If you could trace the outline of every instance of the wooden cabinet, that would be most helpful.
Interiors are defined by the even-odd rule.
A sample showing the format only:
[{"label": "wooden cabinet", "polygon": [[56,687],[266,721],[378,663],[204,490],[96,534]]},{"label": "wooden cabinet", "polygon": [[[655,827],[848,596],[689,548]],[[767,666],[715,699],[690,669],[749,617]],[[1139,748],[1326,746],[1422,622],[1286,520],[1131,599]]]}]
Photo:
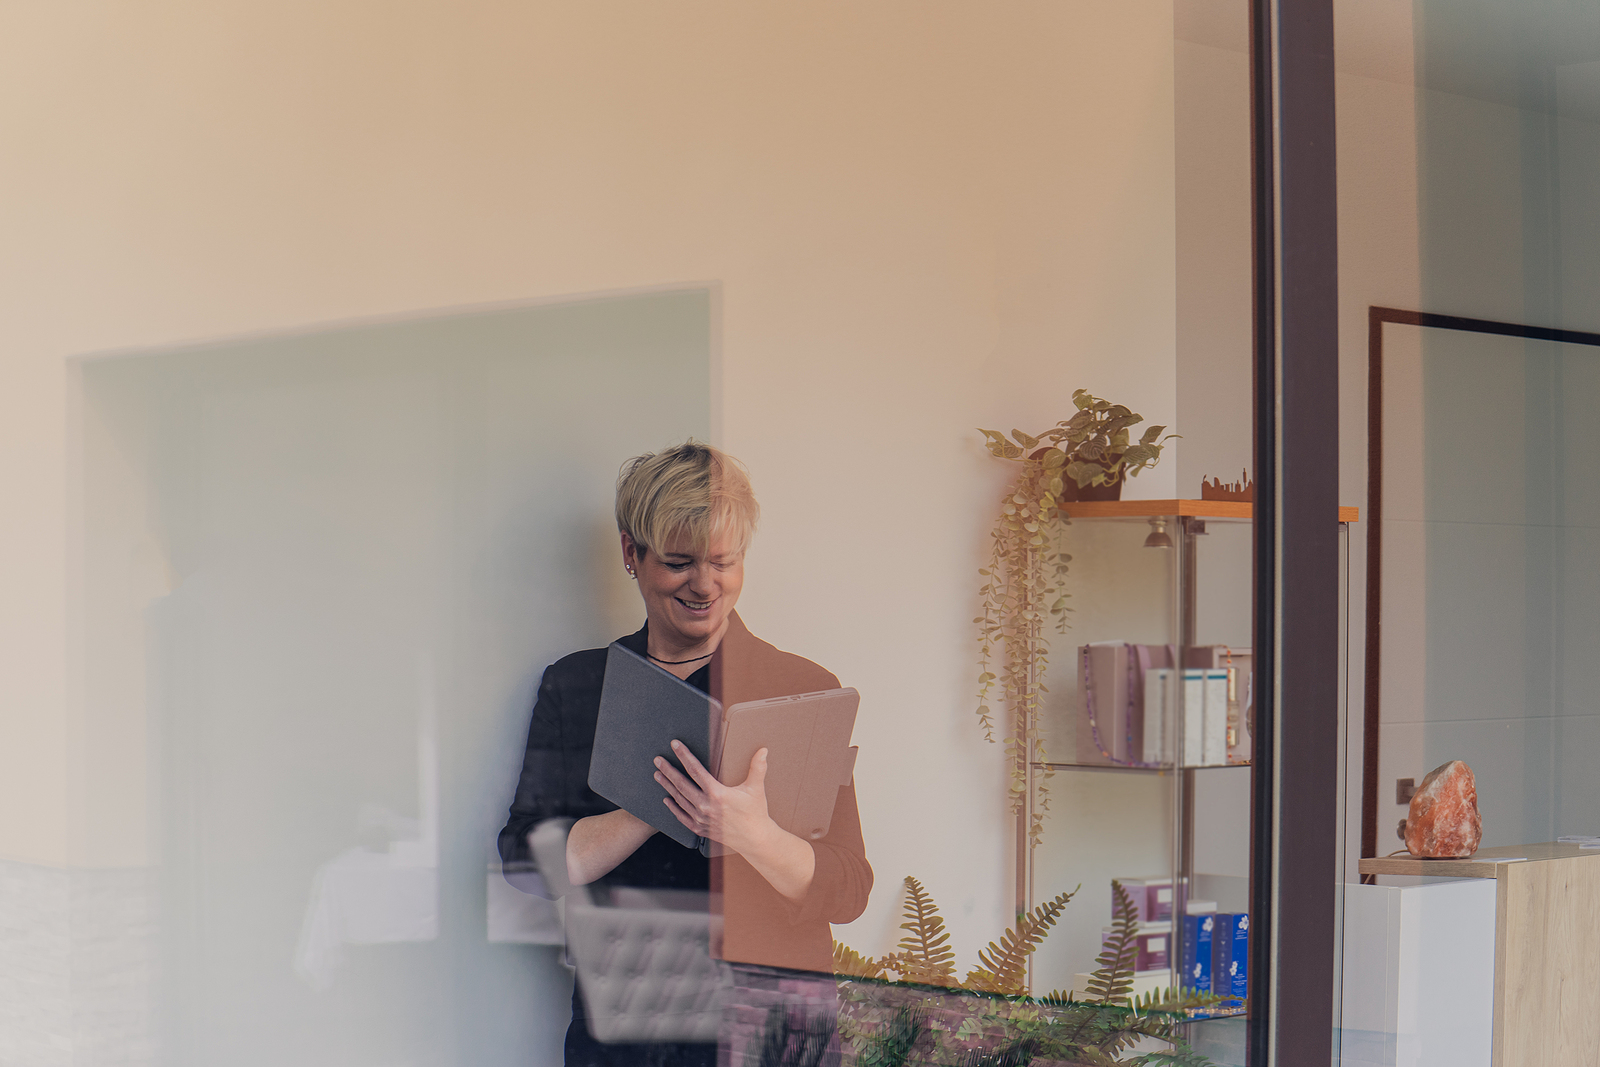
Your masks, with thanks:
[{"label": "wooden cabinet", "polygon": [[[1495,904],[1492,1063],[1495,1067],[1590,1067],[1600,1063],[1600,852],[1558,842],[1481,849],[1469,859],[1361,858],[1360,874],[1492,879],[1496,882]],[[1423,973],[1422,982],[1451,984],[1457,977],[1451,973]]]}]

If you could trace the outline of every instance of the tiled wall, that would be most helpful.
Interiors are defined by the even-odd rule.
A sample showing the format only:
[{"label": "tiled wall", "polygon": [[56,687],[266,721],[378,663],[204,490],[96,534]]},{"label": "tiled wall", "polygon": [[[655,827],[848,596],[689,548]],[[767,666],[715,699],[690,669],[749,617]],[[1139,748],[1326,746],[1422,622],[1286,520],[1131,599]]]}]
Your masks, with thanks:
[{"label": "tiled wall", "polygon": [[0,1066],[39,1067],[148,1064],[153,1060],[153,981],[150,877],[145,870],[68,870],[0,860]]}]

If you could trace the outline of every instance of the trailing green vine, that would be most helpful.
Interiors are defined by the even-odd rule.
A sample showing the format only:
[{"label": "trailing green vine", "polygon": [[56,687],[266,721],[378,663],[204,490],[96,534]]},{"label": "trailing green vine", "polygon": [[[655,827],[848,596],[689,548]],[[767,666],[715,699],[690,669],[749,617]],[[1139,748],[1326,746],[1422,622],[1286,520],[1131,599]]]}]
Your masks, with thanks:
[{"label": "trailing green vine", "polygon": [[[997,431],[981,429],[992,456],[1021,464],[1021,471],[1004,496],[992,531],[988,565],[980,569],[980,614],[973,620],[979,629],[978,719],[988,742],[996,741],[996,694],[1008,712],[1004,740],[1010,779],[1008,794],[1014,816],[1029,809],[1029,762],[1046,763],[1040,718],[1050,646],[1045,629],[1053,619],[1057,634],[1066,634],[1069,610],[1066,583],[1071,557],[1065,550],[1065,529],[1071,521],[1059,508],[1069,481],[1078,487],[1112,484],[1157,464],[1164,446],[1163,426],[1150,426],[1136,445],[1128,431],[1144,417],[1079,389],[1072,394],[1077,414],[1036,436],[1013,428],[1010,439]],[[1038,845],[1049,806],[1048,766],[1034,780],[1028,836],[1031,845]]]}]

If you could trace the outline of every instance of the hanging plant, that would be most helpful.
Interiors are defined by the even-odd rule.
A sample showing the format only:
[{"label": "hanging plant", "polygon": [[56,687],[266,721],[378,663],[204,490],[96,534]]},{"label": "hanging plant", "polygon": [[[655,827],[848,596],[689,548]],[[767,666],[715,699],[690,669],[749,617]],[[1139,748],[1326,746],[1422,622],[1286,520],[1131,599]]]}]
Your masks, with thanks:
[{"label": "hanging plant", "polygon": [[[1036,436],[1013,429],[1010,439],[997,431],[980,429],[991,455],[1022,464],[1020,473],[1003,498],[993,531],[989,565],[981,569],[981,614],[973,620],[979,628],[980,671],[977,714],[987,740],[995,742],[996,716],[991,703],[996,691],[1009,712],[1005,740],[1010,777],[1009,795],[1013,815],[1028,808],[1028,763],[1046,761],[1040,727],[1040,711],[1049,652],[1046,627],[1053,619],[1057,633],[1066,633],[1069,610],[1065,585],[1071,557],[1065,550],[1064,537],[1069,518],[1058,508],[1069,481],[1079,487],[1111,484],[1158,464],[1165,441],[1164,426],[1150,426],[1136,445],[1131,442],[1129,428],[1143,421],[1143,416],[1078,389],[1072,394],[1077,414]],[[1037,846],[1049,807],[1049,768],[1035,778],[1029,841]]]}]

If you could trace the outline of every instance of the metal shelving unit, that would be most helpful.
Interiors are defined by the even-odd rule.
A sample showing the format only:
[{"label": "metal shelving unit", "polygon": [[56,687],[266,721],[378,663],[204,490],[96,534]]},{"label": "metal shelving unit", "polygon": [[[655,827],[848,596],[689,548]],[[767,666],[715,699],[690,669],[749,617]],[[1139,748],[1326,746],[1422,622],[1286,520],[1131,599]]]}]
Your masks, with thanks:
[{"label": "metal shelving unit", "polygon": [[[1176,499],[1071,503],[1061,505],[1077,531],[1112,523],[1120,528],[1114,562],[1098,561],[1085,554],[1095,549],[1071,548],[1071,544],[1097,538],[1068,535],[1075,568],[1068,585],[1083,602],[1074,624],[1072,644],[1079,645],[1122,634],[1099,616],[1116,615],[1126,631],[1140,604],[1121,605],[1115,588],[1119,580],[1140,590],[1128,598],[1166,616],[1158,621],[1145,619],[1145,637],[1160,631],[1167,643],[1177,646],[1180,665],[1184,660],[1182,650],[1223,643],[1201,625],[1202,602],[1207,589],[1226,588],[1228,580],[1201,574],[1201,540],[1223,529],[1231,531],[1236,555],[1241,542],[1245,547],[1233,579],[1248,592],[1251,574],[1247,540],[1254,507],[1246,502]],[[1077,753],[1070,759],[1055,757],[1029,763],[1027,788],[1028,802],[1016,823],[1016,911],[1029,913],[1035,905],[1034,880],[1039,858],[1036,851],[1050,848],[1050,833],[1038,849],[1028,846],[1027,829],[1033,816],[1035,775],[1106,774],[1117,776],[1172,776],[1170,866],[1174,888],[1174,926],[1169,955],[1170,985],[1181,985],[1183,923],[1175,921],[1182,912],[1183,887],[1197,885],[1195,862],[1196,777],[1201,770],[1248,774],[1249,760],[1204,766],[1123,764],[1099,759],[1084,759]],[[1150,520],[1161,520],[1172,547],[1141,550],[1170,554],[1170,564],[1163,560],[1165,603],[1158,608],[1150,557],[1137,557],[1126,548],[1157,529]],[[1167,752],[1183,754],[1183,714],[1176,714]],[[1348,524],[1359,519],[1358,508],[1339,507],[1342,546],[1348,546]],[[1248,597],[1243,599],[1243,633],[1249,634]],[[1093,583],[1111,588],[1083,597],[1084,587]],[[1237,704],[1242,722],[1246,698],[1242,690]],[[1248,809],[1235,816],[1248,821]],[[1052,689],[1065,688],[1058,679]],[[1069,714],[1082,714],[1074,705]]]}]

